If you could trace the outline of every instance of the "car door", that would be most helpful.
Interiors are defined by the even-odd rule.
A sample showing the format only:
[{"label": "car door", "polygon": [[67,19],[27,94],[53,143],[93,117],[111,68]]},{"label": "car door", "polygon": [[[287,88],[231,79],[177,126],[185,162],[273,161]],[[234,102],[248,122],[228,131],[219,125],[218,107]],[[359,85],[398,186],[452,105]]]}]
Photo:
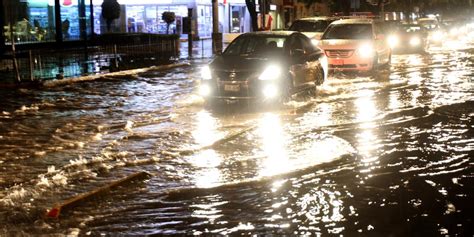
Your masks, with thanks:
[{"label": "car door", "polygon": [[309,85],[314,85],[318,73],[320,72],[320,68],[319,59],[323,53],[316,47],[312,44],[310,39],[303,35],[299,38],[302,42],[305,52],[304,75],[304,84]]},{"label": "car door", "polygon": [[305,53],[303,45],[302,39],[296,35],[298,34],[293,34],[289,39],[289,51],[290,59],[289,57],[290,65],[290,72],[293,77],[293,87],[296,88],[301,86],[305,81],[305,74],[306,70],[305,65],[306,62],[305,57]]}]

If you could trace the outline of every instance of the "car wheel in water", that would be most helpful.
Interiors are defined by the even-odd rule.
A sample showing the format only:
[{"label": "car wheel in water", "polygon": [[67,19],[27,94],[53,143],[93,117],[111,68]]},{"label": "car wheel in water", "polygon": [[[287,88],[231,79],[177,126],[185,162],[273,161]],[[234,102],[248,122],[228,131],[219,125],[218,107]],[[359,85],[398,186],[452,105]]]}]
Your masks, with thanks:
[{"label": "car wheel in water", "polygon": [[324,76],[325,74],[323,69],[322,68],[318,68],[316,75],[315,83],[315,87],[323,84],[325,79]]},{"label": "car wheel in water", "polygon": [[383,68],[386,69],[390,68],[392,55],[391,52],[388,57],[388,58],[387,62],[383,65]]},{"label": "car wheel in water", "polygon": [[279,102],[282,104],[287,102],[290,100],[292,92],[293,86],[292,79],[291,75],[288,75],[287,80],[286,79],[281,89],[282,90],[280,94]]},{"label": "car wheel in water", "polygon": [[378,57],[377,53],[374,57],[372,67],[369,72],[373,73],[377,71],[378,69],[379,64],[378,63]]}]

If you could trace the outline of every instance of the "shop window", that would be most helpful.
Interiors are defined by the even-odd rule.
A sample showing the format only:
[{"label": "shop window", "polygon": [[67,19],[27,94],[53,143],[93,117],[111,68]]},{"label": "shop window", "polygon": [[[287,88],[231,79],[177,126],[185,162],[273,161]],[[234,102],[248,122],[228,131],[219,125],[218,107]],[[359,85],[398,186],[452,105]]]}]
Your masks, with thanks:
[{"label": "shop window", "polygon": [[61,28],[64,41],[71,40],[77,40],[81,39],[80,16],[80,7],[77,0],[61,0],[61,7],[60,11],[61,17]]},{"label": "shop window", "polygon": [[63,34],[63,40],[78,40],[90,33],[90,10],[89,6],[85,5],[86,0],[60,0],[60,13],[61,25],[56,27],[55,2],[50,0],[10,0],[3,1],[3,5],[5,14],[3,19],[4,23],[3,30],[6,44],[11,44],[13,40],[17,44],[41,42],[56,41],[56,28],[61,29]]},{"label": "shop window", "polygon": [[53,4],[46,0],[9,0],[7,1],[3,1],[4,11],[5,14],[0,17],[4,17],[4,25],[2,28],[5,38],[5,44],[11,44],[13,39],[16,44],[50,41],[55,39],[54,5],[54,1]]},{"label": "shop window", "polygon": [[199,16],[197,19],[198,29],[198,35],[201,37],[209,37],[211,36],[212,24],[212,10],[211,6],[205,5],[198,5],[197,9]]},{"label": "shop window", "polygon": [[244,26],[245,20],[244,22],[245,16],[245,12],[246,8],[243,6],[231,6],[230,32],[233,33],[240,33],[244,32]]}]

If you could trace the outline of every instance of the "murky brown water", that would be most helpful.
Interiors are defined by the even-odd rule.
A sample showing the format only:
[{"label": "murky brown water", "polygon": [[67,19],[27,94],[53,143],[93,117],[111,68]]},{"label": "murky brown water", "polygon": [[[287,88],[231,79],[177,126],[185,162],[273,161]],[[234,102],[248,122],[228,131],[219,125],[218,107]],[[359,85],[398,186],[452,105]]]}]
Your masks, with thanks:
[{"label": "murky brown water", "polygon": [[[391,69],[379,73],[374,77],[336,74],[319,89],[315,98],[292,100],[281,109],[264,111],[232,106],[220,111],[209,110],[195,94],[200,63],[163,72],[152,72],[133,77],[78,83],[41,90],[25,89],[1,91],[0,112],[0,235],[36,234],[107,235],[188,234],[328,234],[392,236],[472,235],[474,207],[473,165],[474,75],[474,44],[465,41],[439,48],[434,48],[426,55],[394,55]],[[149,179],[115,189],[99,199],[89,201],[63,213],[58,220],[43,220],[43,211],[76,194],[86,192],[129,174],[144,170],[154,175]]]}]

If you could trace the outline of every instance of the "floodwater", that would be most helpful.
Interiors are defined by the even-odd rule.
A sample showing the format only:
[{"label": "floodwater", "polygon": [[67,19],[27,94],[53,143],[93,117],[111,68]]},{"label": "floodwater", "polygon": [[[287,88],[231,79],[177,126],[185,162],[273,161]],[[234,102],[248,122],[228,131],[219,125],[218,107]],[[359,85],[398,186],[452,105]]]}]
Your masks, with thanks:
[{"label": "floodwater", "polygon": [[[473,155],[474,147],[473,125],[474,117],[474,45],[472,39],[429,49],[427,54],[394,55],[391,68],[374,76],[334,74],[312,97],[295,98],[282,107],[269,110],[230,105],[222,110],[210,110],[196,93],[199,71],[205,60],[192,62],[190,66],[123,77],[76,83],[41,89],[1,90],[0,106],[0,235],[25,235],[48,234],[72,235],[233,234],[314,234],[396,236],[471,235],[474,215]],[[63,211],[58,219],[44,218],[44,213],[59,203],[140,171],[147,171],[152,176],[111,189],[105,194]]]}]

